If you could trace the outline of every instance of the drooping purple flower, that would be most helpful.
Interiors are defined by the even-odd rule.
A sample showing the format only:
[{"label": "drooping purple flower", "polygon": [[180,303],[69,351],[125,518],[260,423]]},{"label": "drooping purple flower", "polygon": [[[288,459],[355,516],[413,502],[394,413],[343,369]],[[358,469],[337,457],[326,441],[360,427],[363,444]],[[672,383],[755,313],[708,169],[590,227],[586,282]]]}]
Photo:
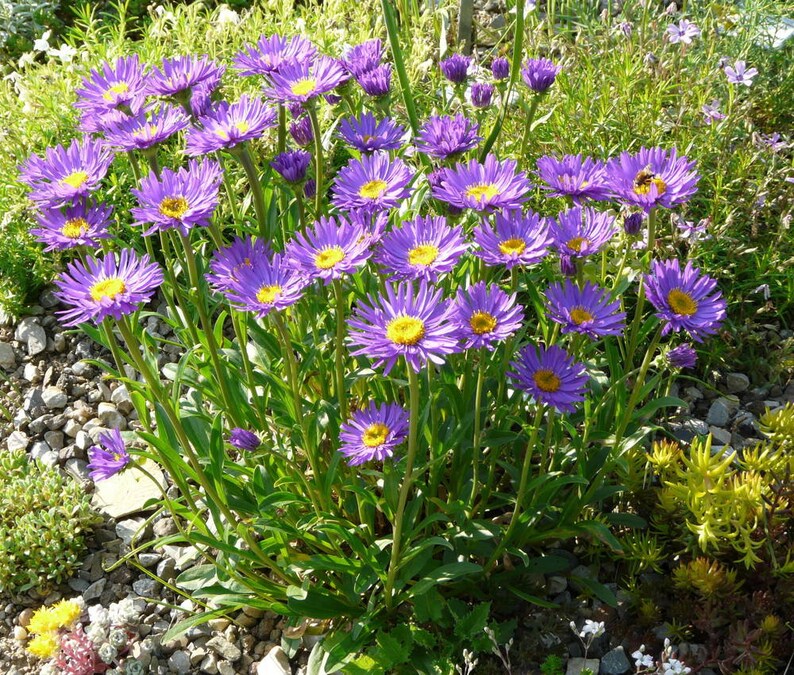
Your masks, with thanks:
[{"label": "drooping purple flower", "polygon": [[313,98],[330,92],[350,77],[338,60],[323,55],[313,60],[293,61],[285,63],[277,70],[270,73],[270,85],[265,85],[265,95],[280,102],[297,101],[304,103]]},{"label": "drooping purple flower", "polygon": [[190,55],[163,59],[162,64],[160,68],[155,67],[145,80],[145,90],[148,95],[165,96],[173,97],[180,102],[189,100],[193,91],[199,88],[208,93],[214,90],[218,85],[225,70],[224,66],[217,63],[205,55],[199,57]]},{"label": "drooping purple flower", "polygon": [[210,263],[210,273],[206,274],[206,278],[216,291],[225,293],[229,289],[232,282],[236,280],[239,270],[244,267],[256,267],[270,264],[272,252],[268,244],[259,239],[254,240],[249,236],[244,239],[236,237],[232,244],[215,252]]},{"label": "drooping purple flower", "polygon": [[577,266],[574,257],[564,253],[560,253],[559,258],[560,273],[565,277],[572,278],[577,275]]},{"label": "drooping purple flower", "polygon": [[642,147],[637,154],[622,152],[620,156],[609,161],[607,167],[615,196],[627,205],[642,207],[646,212],[655,207],[671,208],[686,202],[697,191],[698,173],[694,170],[695,164],[684,156],[678,156],[675,147],[669,151],[662,148],[646,148]]},{"label": "drooping purple flower", "polygon": [[163,169],[159,178],[153,171],[142,180],[139,188],[130,190],[137,199],[139,205],[130,209],[137,225],[152,225],[143,234],[149,235],[157,231],[175,228],[186,236],[192,227],[208,226],[219,201],[219,188],[222,178],[222,172],[217,162],[205,158],[200,162],[194,159],[190,160],[187,167],[174,171],[168,168]]},{"label": "drooping purple flower", "polygon": [[93,114],[101,114],[116,110],[133,111],[141,109],[146,95],[143,67],[140,63],[137,55],[126,57],[120,57],[112,65],[106,62],[102,64],[101,70],[92,69],[88,77],[83,78],[82,85],[76,91],[78,98],[74,105],[77,109]]},{"label": "drooping purple flower", "polygon": [[392,68],[391,64],[383,64],[358,76],[355,78],[366,94],[375,98],[379,98],[388,95],[391,88]]},{"label": "drooping purple flower", "polygon": [[459,289],[454,302],[453,322],[457,325],[459,338],[463,343],[463,349],[476,349],[483,348],[493,351],[498,342],[504,341],[520,329],[523,316],[523,306],[516,304],[516,294],[508,295],[497,285],[487,286],[484,281],[480,281],[467,290]]},{"label": "drooping purple flower", "polygon": [[732,84],[743,85],[747,87],[751,86],[754,78],[759,72],[756,68],[752,67],[748,69],[744,60],[737,60],[733,66],[725,65],[724,69],[728,82]]},{"label": "drooping purple flower", "polygon": [[285,181],[291,184],[295,184],[303,182],[306,176],[307,170],[311,161],[311,154],[303,150],[291,150],[277,155],[270,164],[273,169],[279,173]]},{"label": "drooping purple flower", "polygon": [[469,69],[473,61],[472,58],[456,53],[445,59],[440,62],[440,69],[445,78],[456,84],[461,84],[467,80]]},{"label": "drooping purple flower", "polygon": [[473,238],[479,248],[474,254],[484,260],[486,264],[491,266],[504,265],[508,270],[517,265],[530,265],[540,262],[548,253],[547,248],[551,242],[547,220],[532,211],[524,215],[519,211],[512,211],[504,214],[496,213],[494,230],[485,220],[473,230]]},{"label": "drooping purple flower", "polygon": [[244,49],[233,58],[233,66],[244,76],[263,75],[269,75],[285,63],[311,61],[317,53],[316,47],[309,41],[298,35],[286,38],[276,34],[266,38],[263,34],[258,40],[255,47],[246,44]]},{"label": "drooping purple flower", "polygon": [[428,360],[436,364],[443,364],[445,356],[457,350],[456,327],[450,322],[451,308],[439,289],[435,289],[422,280],[416,292],[410,281],[397,284],[396,290],[388,283],[385,288],[385,296],[368,296],[369,304],[363,303],[357,306],[348,323],[351,330],[348,339],[350,345],[356,348],[351,354],[366,356],[374,361],[374,367],[384,366],[384,373],[388,375],[400,357],[405,357],[407,364],[418,373]]},{"label": "drooping purple flower", "polygon": [[562,325],[562,333],[577,333],[586,335],[592,339],[596,339],[609,335],[620,335],[625,327],[625,312],[620,311],[620,300],[612,301],[606,290],[588,282],[581,288],[568,278],[562,283],[553,284],[546,291],[548,317]]},{"label": "drooping purple flower", "polygon": [[564,212],[559,214],[556,220],[550,220],[551,233],[554,241],[554,245],[560,253],[574,257],[583,257],[598,252],[616,232],[615,224],[615,217],[606,212],[599,212],[589,207],[574,207]]},{"label": "drooping purple flower", "polygon": [[510,74],[510,64],[507,58],[501,57],[497,57],[492,62],[491,67],[491,71],[494,79],[498,81],[504,80],[508,78]]},{"label": "drooping purple flower", "polygon": [[389,221],[389,217],[388,212],[384,211],[373,213],[369,213],[366,211],[349,211],[346,215],[350,222],[360,227],[363,233],[363,237],[368,246],[372,247],[380,241],[385,231]]},{"label": "drooping purple flower", "polygon": [[237,449],[251,452],[257,450],[262,443],[261,440],[257,434],[249,430],[238,427],[234,427],[229,434],[229,443]]},{"label": "drooping purple flower", "polygon": [[538,59],[528,59],[522,64],[521,73],[524,83],[533,91],[537,93],[542,93],[548,90],[554,82],[561,68],[548,59],[544,58]]},{"label": "drooping purple flower", "polygon": [[308,278],[322,280],[326,285],[345,275],[356,273],[370,257],[369,242],[361,225],[352,222],[341,216],[333,217],[321,217],[306,233],[297,232],[293,240],[286,247],[286,258]]},{"label": "drooping purple flower", "polygon": [[517,172],[517,163],[513,160],[498,161],[494,155],[488,154],[483,165],[475,159],[465,165],[458,163],[454,169],[444,169],[440,176],[440,184],[431,188],[434,197],[451,205],[462,209],[469,208],[479,212],[489,212],[499,209],[507,210],[519,208],[528,198],[530,184],[524,172]]},{"label": "drooping purple flower", "polygon": [[280,311],[294,304],[301,298],[308,281],[302,273],[290,265],[282,255],[275,255],[272,260],[249,266],[243,265],[238,267],[233,277],[229,279],[224,292],[230,302],[240,310],[254,313],[257,317],[262,318],[272,311]]},{"label": "drooping purple flower", "polygon": [[86,200],[81,200],[63,209],[48,209],[39,214],[37,218],[40,227],[31,229],[30,233],[47,246],[44,251],[64,250],[82,246],[97,248],[102,240],[110,237],[108,230],[112,208],[105,204],[99,204]]},{"label": "drooping purple flower", "polygon": [[311,124],[311,120],[307,115],[290,124],[289,131],[294,141],[301,147],[307,147],[313,144],[314,140],[313,130]]},{"label": "drooping purple flower", "polygon": [[528,393],[540,404],[551,406],[563,413],[576,411],[576,405],[584,400],[588,378],[583,365],[577,362],[563,349],[554,345],[547,348],[542,346],[527,345],[519,352],[517,361],[509,363],[514,370],[506,374],[514,381],[517,387]]},{"label": "drooping purple flower", "polygon": [[189,119],[181,109],[168,105],[164,105],[152,113],[142,112],[135,116],[130,116],[119,122],[108,127],[105,132],[105,138],[108,145],[129,152],[135,150],[145,150],[161,143],[173,135],[189,126]]},{"label": "drooping purple flower", "polygon": [[693,40],[701,35],[701,29],[695,24],[685,19],[681,19],[678,25],[674,24],[668,25],[667,30],[668,39],[671,44],[681,43],[686,44],[691,44]]},{"label": "drooping purple flower", "polygon": [[584,158],[579,155],[564,155],[561,160],[553,156],[542,156],[537,160],[538,176],[548,185],[540,185],[543,189],[548,190],[551,195],[563,197],[570,196],[575,204],[581,204],[584,199],[589,199],[598,201],[607,199],[611,193],[609,186],[606,165],[589,157]]},{"label": "drooping purple flower", "polygon": [[33,154],[21,168],[20,181],[32,188],[28,196],[42,208],[53,208],[72,203],[87,196],[99,186],[113,160],[113,155],[102,141],[87,138],[82,140],[74,139],[67,149],[61,145],[46,149],[44,159]]},{"label": "drooping purple flower", "polygon": [[384,54],[383,46],[380,39],[372,39],[351,48],[346,52],[342,58],[342,62],[344,66],[352,75],[358,79],[362,75],[371,71],[379,67]]},{"label": "drooping purple flower", "polygon": [[454,116],[431,116],[422,127],[415,142],[417,148],[422,152],[436,159],[446,159],[460,154],[476,147],[483,138],[478,135],[479,125],[459,113]]},{"label": "drooping purple flower", "polygon": [[378,122],[371,112],[365,112],[359,117],[347,117],[340,122],[338,135],[352,147],[362,152],[367,153],[383,150],[395,150],[401,148],[406,131],[405,127],[394,123],[393,119],[386,117]]},{"label": "drooping purple flower", "polygon": [[693,347],[688,342],[681,345],[668,351],[665,356],[667,362],[671,367],[684,369],[685,368],[694,368],[697,362],[697,354]]},{"label": "drooping purple flower", "polygon": [[408,186],[413,177],[413,171],[400,159],[390,160],[387,154],[381,152],[370,155],[363,155],[360,160],[352,159],[338,173],[334,183],[332,203],[341,210],[354,210],[361,209],[373,212],[391,209],[411,194]]},{"label": "drooping purple flower", "polygon": [[315,196],[316,192],[316,181],[314,178],[310,178],[303,184],[303,194],[305,199],[311,199]]},{"label": "drooping purple flower", "polygon": [[119,254],[108,252],[102,260],[90,256],[85,263],[78,261],[71,262],[55,282],[59,290],[55,293],[56,297],[70,308],[56,313],[67,327],[91,321],[99,325],[108,315],[118,319],[137,310],[141,304],[149,300],[164,280],[160,267],[145,255],[140,258],[133,249],[122,249]]},{"label": "drooping purple flower", "polygon": [[277,112],[274,108],[265,104],[263,100],[244,95],[235,103],[221,102],[215,105],[209,114],[198,119],[201,127],[188,130],[186,142],[186,153],[191,156],[196,156],[227,148],[232,148],[244,142],[260,137],[265,130],[276,125]]},{"label": "drooping purple flower", "polygon": [[83,111],[78,122],[78,130],[86,134],[103,134],[108,129],[126,120],[131,116],[136,116],[143,112],[144,105],[136,105],[127,111],[118,110],[114,109],[106,112]]},{"label": "drooping purple flower", "polygon": [[495,90],[493,85],[489,83],[474,83],[471,87],[471,100],[472,104],[475,108],[482,109],[488,108],[491,104],[493,95]]},{"label": "drooping purple flower", "polygon": [[647,298],[657,311],[656,316],[664,322],[662,334],[686,330],[696,342],[702,342],[703,338],[715,333],[726,315],[726,303],[717,287],[717,281],[702,273],[689,260],[682,271],[678,259],[664,261],[652,261],[650,273],[645,278]]},{"label": "drooping purple flower", "polygon": [[636,236],[642,228],[644,220],[643,213],[639,212],[634,212],[624,216],[623,227],[626,234],[630,236]]},{"label": "drooping purple flower", "polygon": [[96,481],[105,480],[120,472],[132,461],[119,429],[112,429],[99,435],[98,439],[99,445],[92,446],[88,451],[89,462],[86,467],[92,480]]},{"label": "drooping purple flower", "polygon": [[708,240],[712,238],[708,231],[708,227],[710,223],[710,218],[702,219],[696,223],[692,221],[687,221],[678,216],[676,224],[679,235],[682,239],[692,244],[702,241]]},{"label": "drooping purple flower", "polygon": [[376,254],[376,260],[385,270],[398,279],[424,279],[428,281],[436,281],[441,274],[452,271],[467,248],[461,226],[452,227],[447,224],[445,218],[438,216],[418,216],[383,236]]},{"label": "drooping purple flower", "polygon": [[382,461],[393,456],[395,448],[406,439],[409,429],[409,413],[398,404],[385,404],[379,407],[371,401],[367,408],[353,413],[351,419],[340,425],[340,453],[347,457],[349,466],[356,466],[371,461]]}]

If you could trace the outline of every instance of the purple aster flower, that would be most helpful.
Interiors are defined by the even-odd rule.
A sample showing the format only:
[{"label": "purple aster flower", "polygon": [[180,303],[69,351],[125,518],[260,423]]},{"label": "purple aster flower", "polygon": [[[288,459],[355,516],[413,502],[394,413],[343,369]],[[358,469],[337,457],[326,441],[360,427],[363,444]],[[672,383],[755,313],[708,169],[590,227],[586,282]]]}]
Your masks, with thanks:
[{"label": "purple aster flower", "polygon": [[285,63],[310,61],[315,57],[317,50],[313,44],[301,36],[293,36],[288,39],[275,34],[268,38],[263,35],[259,39],[255,47],[245,45],[244,49],[233,58],[233,66],[244,76],[263,75],[269,75]]},{"label": "purple aster flower", "polygon": [[332,201],[335,206],[343,210],[363,209],[372,212],[390,209],[409,196],[410,192],[408,185],[413,177],[413,172],[399,159],[390,160],[386,153],[378,153],[370,155],[363,155],[360,160],[352,159],[339,172],[334,183]]},{"label": "purple aster flower", "polygon": [[224,66],[218,64],[205,55],[199,57],[193,56],[181,56],[163,59],[161,68],[154,68],[146,79],[145,86],[146,93],[150,95],[167,96],[173,97],[180,101],[188,100],[194,90],[200,88],[206,93],[213,91],[218,85],[225,70]]},{"label": "purple aster flower", "polygon": [[299,146],[304,147],[312,145],[314,140],[313,129],[312,131],[311,120],[308,116],[305,116],[291,123],[289,129],[290,134],[294,140]]},{"label": "purple aster flower", "polygon": [[305,199],[311,199],[315,196],[316,192],[316,182],[314,178],[310,178],[303,184],[303,194]]},{"label": "purple aster flower", "polygon": [[421,129],[415,143],[417,148],[422,152],[436,159],[446,159],[454,156],[476,147],[482,139],[477,133],[480,126],[459,113],[455,117],[449,116],[431,116]]},{"label": "purple aster flower", "polygon": [[515,371],[506,373],[516,384],[518,388],[529,393],[538,403],[548,405],[563,413],[576,411],[576,404],[584,400],[588,377],[582,364],[574,361],[563,349],[557,346],[548,347],[527,345],[519,352],[517,361],[509,363]]},{"label": "purple aster flower", "polygon": [[629,214],[624,217],[623,228],[626,234],[630,236],[636,236],[642,228],[644,220],[643,212],[635,212]]},{"label": "purple aster flower", "polygon": [[554,321],[562,325],[562,333],[579,333],[595,339],[609,335],[621,335],[625,325],[625,312],[620,311],[620,300],[611,301],[607,291],[589,282],[580,288],[568,279],[563,282],[550,286],[546,292],[548,316]]},{"label": "purple aster flower", "polygon": [[66,150],[62,145],[46,149],[44,159],[33,154],[22,167],[19,180],[32,188],[29,197],[42,208],[57,207],[74,202],[85,197],[99,186],[113,160],[113,155],[102,141],[87,138],[82,141],[75,139]]},{"label": "purple aster flower", "polygon": [[129,152],[135,150],[145,150],[164,141],[174,134],[189,126],[189,119],[182,110],[173,106],[165,105],[153,113],[142,112],[135,116],[130,116],[106,129],[105,138],[108,145]]},{"label": "purple aster flower", "polygon": [[458,336],[463,342],[463,347],[476,349],[485,348],[492,351],[498,342],[505,340],[521,328],[523,307],[516,304],[516,294],[508,296],[497,284],[489,287],[482,280],[467,290],[459,289],[453,305],[454,309],[453,322],[458,326]]},{"label": "purple aster flower", "polygon": [[520,211],[512,211],[504,214],[496,213],[495,231],[484,221],[473,230],[473,238],[479,248],[474,254],[484,260],[486,264],[491,266],[502,265],[509,269],[517,265],[530,265],[541,261],[547,254],[547,248],[551,241],[546,219],[533,212],[522,215]]},{"label": "purple aster flower", "polygon": [[668,363],[671,367],[678,368],[694,368],[697,361],[697,354],[693,347],[689,344],[685,343],[668,351],[665,356]]},{"label": "purple aster flower", "polygon": [[207,281],[213,286],[216,291],[225,293],[230,287],[231,283],[236,280],[238,271],[245,266],[249,268],[270,264],[272,252],[268,244],[259,239],[255,240],[250,235],[244,239],[237,237],[231,245],[215,252],[210,263],[210,272],[206,276]]},{"label": "purple aster flower", "polygon": [[257,434],[251,431],[237,427],[231,430],[228,441],[231,445],[240,450],[253,451],[257,450],[261,446],[261,441]]},{"label": "purple aster flower", "polygon": [[561,68],[548,59],[542,58],[538,59],[527,59],[522,66],[521,73],[524,83],[533,91],[537,93],[542,93],[548,90],[554,82]]},{"label": "purple aster flower", "polygon": [[82,246],[93,248],[99,247],[101,239],[106,239],[110,237],[108,230],[112,208],[104,204],[98,204],[85,200],[81,200],[63,210],[57,209],[46,210],[36,217],[40,226],[30,231],[38,240],[46,245],[45,251],[64,250]]},{"label": "purple aster flower", "polygon": [[450,81],[456,84],[460,84],[466,81],[468,75],[468,71],[473,61],[473,58],[458,54],[454,54],[449,57],[441,61],[439,65],[443,75]]},{"label": "purple aster flower", "polygon": [[649,275],[645,277],[647,298],[657,311],[656,316],[664,322],[662,334],[682,330],[687,331],[695,341],[702,342],[704,337],[715,334],[726,314],[726,303],[716,286],[716,281],[707,275],[701,274],[699,269],[693,267],[692,261],[688,261],[685,268],[681,270],[678,259],[666,261],[653,261]]},{"label": "purple aster flower", "polygon": [[574,207],[558,215],[557,220],[550,220],[551,232],[555,247],[560,253],[575,257],[583,257],[598,252],[611,238],[616,233],[615,222],[615,217],[605,212],[598,212],[590,207]]},{"label": "purple aster flower", "polygon": [[495,90],[493,85],[489,83],[474,83],[471,87],[471,102],[474,107],[480,109],[488,108],[491,104],[493,95]]},{"label": "purple aster flower", "polygon": [[108,315],[118,319],[137,310],[141,303],[147,302],[163,282],[163,275],[157,263],[150,262],[148,256],[139,257],[133,249],[123,249],[118,255],[110,251],[101,260],[90,256],[85,263],[73,260],[55,282],[59,289],[55,296],[71,308],[56,313],[67,327],[91,321],[99,325]]},{"label": "purple aster flower", "polygon": [[346,214],[348,219],[352,223],[359,226],[362,230],[364,238],[370,247],[376,244],[381,240],[389,221],[388,212],[383,211],[372,214],[365,211],[351,211]]},{"label": "purple aster flower", "polygon": [[409,429],[409,413],[397,404],[385,404],[379,407],[371,401],[368,408],[353,413],[351,419],[340,426],[340,453],[347,457],[349,466],[355,466],[371,461],[382,461],[393,456],[394,449],[406,439]]},{"label": "purple aster flower", "polygon": [[384,54],[383,46],[380,39],[372,39],[351,48],[346,52],[342,58],[342,63],[347,70],[357,79],[362,75],[379,67]]},{"label": "purple aster flower", "polygon": [[668,152],[662,148],[647,149],[642,147],[638,153],[633,155],[626,152],[608,162],[607,167],[615,196],[628,205],[642,207],[646,212],[655,207],[671,208],[686,202],[697,190],[698,175],[694,169],[695,163],[684,156],[678,156],[675,147]]},{"label": "purple aster flower", "polygon": [[376,261],[380,264],[393,276],[399,279],[423,279],[433,282],[443,273],[450,272],[467,249],[467,245],[464,240],[462,226],[450,227],[444,218],[439,216],[417,217],[386,234],[382,239],[376,255]]},{"label": "purple aster flower", "polygon": [[494,79],[498,81],[504,80],[508,78],[510,74],[510,64],[507,58],[501,57],[497,57],[492,62],[491,67],[491,71]]},{"label": "purple aster flower", "polygon": [[488,212],[498,209],[511,209],[520,208],[521,204],[528,199],[530,184],[524,172],[517,172],[517,163],[513,160],[498,161],[494,155],[488,154],[484,164],[472,159],[467,165],[458,163],[454,169],[445,169],[440,176],[440,185],[432,187],[432,195],[436,198],[458,208],[470,208],[479,212]]},{"label": "purple aster flower", "polygon": [[242,311],[252,312],[261,319],[272,311],[280,311],[294,304],[301,298],[308,281],[302,273],[288,264],[283,255],[275,255],[272,260],[249,266],[243,265],[237,268],[234,276],[230,278],[224,292],[230,302]]},{"label": "purple aster flower", "polygon": [[216,151],[225,148],[231,148],[241,143],[260,137],[266,129],[276,125],[277,112],[274,108],[265,104],[261,99],[248,97],[244,95],[235,103],[219,102],[208,115],[198,118],[202,128],[192,128],[187,132],[186,153],[192,157]]},{"label": "purple aster flower", "polygon": [[136,116],[143,112],[143,105],[137,105],[127,111],[117,110],[115,109],[105,112],[100,113],[91,111],[83,111],[78,122],[78,129],[82,132],[88,134],[103,134],[108,129],[127,120],[131,116]]},{"label": "purple aster flower", "polygon": [[368,296],[369,304],[359,304],[348,322],[351,332],[348,339],[351,345],[358,347],[352,355],[364,355],[373,360],[375,367],[384,366],[384,374],[388,374],[401,356],[405,357],[407,363],[417,373],[429,359],[436,364],[443,364],[445,355],[457,351],[456,327],[450,321],[451,309],[448,302],[444,300],[440,289],[434,289],[422,279],[416,292],[410,282],[404,282],[397,285],[396,290],[390,285],[385,286],[385,296],[376,297]]},{"label": "purple aster flower", "polygon": [[389,64],[383,64],[356,77],[357,81],[367,95],[377,98],[385,96],[390,92],[392,73],[392,66]]},{"label": "purple aster flower", "polygon": [[99,445],[92,446],[88,451],[89,462],[87,466],[90,476],[94,481],[105,480],[120,472],[132,461],[119,430],[113,429],[98,436]]},{"label": "purple aster flower", "polygon": [[136,54],[129,57],[119,57],[113,65],[106,62],[102,64],[101,70],[93,69],[88,77],[83,78],[82,86],[75,91],[78,97],[75,107],[86,112],[100,114],[115,110],[141,110],[146,94],[143,69]]},{"label": "purple aster flower", "polygon": [[303,150],[295,150],[282,153],[276,156],[270,164],[282,177],[287,182],[291,184],[302,183],[305,179],[307,170],[311,161],[311,154]]},{"label": "purple aster flower", "polygon": [[728,82],[732,84],[742,85],[749,87],[752,85],[754,77],[760,72],[754,67],[747,69],[745,60],[737,60],[733,66],[726,65],[724,69]]},{"label": "purple aster flower", "polygon": [[322,217],[305,233],[298,232],[287,246],[286,253],[287,259],[306,276],[312,279],[320,279],[326,285],[346,274],[353,274],[366,263],[370,256],[369,242],[361,225],[340,217]]},{"label": "purple aster flower", "polygon": [[697,25],[685,19],[681,19],[678,25],[670,24],[667,28],[668,39],[671,44],[681,43],[686,44],[691,44],[693,40],[701,35],[701,31]]},{"label": "purple aster flower", "polygon": [[340,122],[338,135],[350,146],[362,152],[367,153],[382,150],[395,150],[401,148],[406,130],[403,126],[395,124],[393,120],[387,117],[378,122],[371,112],[365,112],[359,117],[346,117]]},{"label": "purple aster flower", "polygon": [[559,256],[559,261],[560,273],[565,277],[572,278],[577,275],[577,266],[573,256],[562,253]]},{"label": "purple aster flower", "polygon": [[347,80],[349,76],[339,61],[322,55],[315,60],[293,61],[283,64],[277,71],[273,71],[270,75],[271,84],[264,89],[266,95],[275,100],[283,102],[290,101],[298,101],[303,103],[315,97],[328,93]]},{"label": "purple aster flower", "polygon": [[608,199],[611,193],[608,183],[606,165],[589,157],[583,159],[582,154],[576,155],[564,155],[561,160],[551,156],[540,157],[537,161],[538,175],[547,185],[541,185],[543,189],[548,190],[552,196],[570,196],[575,204],[581,204],[583,199],[602,200]]},{"label": "purple aster flower", "polygon": [[136,196],[139,206],[131,209],[136,225],[152,225],[143,235],[149,235],[159,230],[177,229],[186,236],[191,228],[209,225],[211,219],[218,204],[222,172],[217,162],[205,158],[200,162],[194,159],[189,160],[187,168],[181,168],[176,172],[168,168],[163,169],[159,179],[153,171],[141,181],[140,188],[130,190]]},{"label": "purple aster flower", "polygon": [[708,233],[708,227],[711,222],[710,218],[701,219],[696,225],[693,221],[685,221],[682,217],[678,216],[676,225],[679,231],[679,235],[682,239],[691,243],[706,241],[712,238]]}]

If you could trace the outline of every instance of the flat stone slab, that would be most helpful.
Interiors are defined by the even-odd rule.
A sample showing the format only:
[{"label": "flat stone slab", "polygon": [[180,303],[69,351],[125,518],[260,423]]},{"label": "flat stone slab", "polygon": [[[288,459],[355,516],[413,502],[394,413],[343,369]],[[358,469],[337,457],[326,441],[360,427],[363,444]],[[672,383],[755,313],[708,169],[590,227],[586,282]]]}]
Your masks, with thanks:
[{"label": "flat stone slab", "polygon": [[[159,499],[162,494],[160,490],[152,480],[134,465],[107,479],[96,482],[92,503],[95,509],[113,518],[117,518],[142,511],[146,502],[151,499]],[[142,464],[143,468],[154,477],[164,490],[166,486],[165,477],[158,465],[147,459]]]}]

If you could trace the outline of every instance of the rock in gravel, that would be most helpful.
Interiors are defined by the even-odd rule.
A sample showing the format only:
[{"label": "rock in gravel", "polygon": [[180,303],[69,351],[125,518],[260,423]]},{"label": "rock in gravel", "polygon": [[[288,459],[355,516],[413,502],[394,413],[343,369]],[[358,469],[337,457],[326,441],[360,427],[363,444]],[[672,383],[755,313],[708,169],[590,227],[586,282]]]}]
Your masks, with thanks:
[{"label": "rock in gravel", "polygon": [[15,369],[16,365],[16,357],[13,348],[8,343],[0,342],[0,368],[1,368],[7,371],[11,371]]},{"label": "rock in gravel", "polygon": [[45,351],[47,342],[46,333],[35,317],[27,317],[18,324],[15,333],[15,340],[27,343],[27,351],[30,356],[34,356]]},{"label": "rock in gravel", "polygon": [[726,386],[728,393],[734,394],[743,392],[748,390],[750,385],[750,380],[748,376],[742,373],[733,372],[726,375]]},{"label": "rock in gravel", "polygon": [[122,539],[123,543],[128,546],[131,544],[132,540],[138,533],[145,520],[144,518],[132,518],[117,522],[115,530],[117,536]]},{"label": "rock in gravel", "polygon": [[185,675],[190,672],[191,667],[190,658],[186,651],[178,650],[171,655],[168,660],[168,665],[171,672],[181,675]]},{"label": "rock in gravel", "polygon": [[63,432],[59,431],[49,431],[44,434],[44,438],[47,443],[51,449],[56,450],[61,450],[64,446],[64,436]]},{"label": "rock in gravel", "polygon": [[208,654],[203,659],[200,665],[200,672],[209,675],[216,675],[218,672],[218,660],[216,654]]},{"label": "rock in gravel", "polygon": [[107,582],[106,578],[102,577],[93,583],[83,592],[82,596],[83,600],[87,603],[100,597],[104,591]]},{"label": "rock in gravel", "polygon": [[132,401],[126,386],[124,385],[120,385],[113,390],[111,394],[111,402],[116,405],[117,408],[122,414],[127,415],[133,410],[133,406]]},{"label": "rock in gravel", "polygon": [[149,577],[144,577],[133,582],[132,587],[136,594],[142,597],[156,597],[159,588],[159,584],[156,580]]},{"label": "rock in gravel", "polygon": [[706,424],[722,427],[726,426],[731,416],[738,408],[738,400],[725,397],[720,397],[713,402],[710,406],[706,420]]},{"label": "rock in gravel", "polygon": [[66,471],[80,481],[90,481],[90,473],[87,467],[87,462],[84,460],[76,458],[71,458],[66,461],[65,466]]},{"label": "rock in gravel", "polygon": [[124,417],[118,410],[114,404],[105,402],[100,402],[98,406],[98,418],[103,426],[112,429],[118,429],[122,430],[126,429],[126,420]]},{"label": "rock in gravel", "polygon": [[23,431],[13,431],[6,440],[6,446],[9,451],[23,450],[23,451],[27,449],[29,442],[28,436]]},{"label": "rock in gravel", "polygon": [[110,517],[117,518],[139,512],[152,507],[146,507],[147,502],[161,498],[161,488],[165,490],[166,482],[162,471],[152,460],[146,460],[141,466],[158,482],[160,487],[134,465],[125,470],[105,480],[97,482],[91,504],[98,510]]},{"label": "rock in gravel", "polygon": [[256,675],[291,675],[292,672],[288,657],[281,648],[280,646],[276,646],[271,650],[261,662],[257,665]]},{"label": "rock in gravel", "polygon": [[605,654],[601,659],[599,675],[623,675],[631,671],[631,665],[621,645]]},{"label": "rock in gravel", "polygon": [[225,659],[232,662],[239,660],[242,654],[241,650],[223,636],[216,636],[207,642],[206,647],[214,651]]},{"label": "rock in gravel", "polygon": [[576,657],[568,660],[566,672],[566,675],[580,675],[585,668],[589,669],[593,673],[599,673],[599,659],[587,659],[580,657]]},{"label": "rock in gravel", "polygon": [[731,445],[732,436],[730,432],[720,427],[712,426],[708,429],[712,435],[714,445]]},{"label": "rock in gravel", "polygon": [[45,406],[49,409],[61,409],[65,408],[68,402],[67,394],[60,387],[54,386],[47,386],[42,393],[42,399]]},{"label": "rock in gravel", "polygon": [[31,446],[30,453],[30,458],[37,460],[42,460],[46,453],[51,452],[51,448],[46,442],[42,441],[37,441]]},{"label": "rock in gravel", "polygon": [[229,661],[223,660],[218,662],[217,668],[219,675],[237,675],[237,672],[232,664]]}]

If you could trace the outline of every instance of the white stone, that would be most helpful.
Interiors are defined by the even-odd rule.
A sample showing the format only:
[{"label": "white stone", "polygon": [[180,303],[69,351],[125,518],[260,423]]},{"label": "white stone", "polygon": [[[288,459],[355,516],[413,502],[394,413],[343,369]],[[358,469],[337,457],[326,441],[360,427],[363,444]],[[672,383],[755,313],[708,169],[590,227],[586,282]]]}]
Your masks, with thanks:
[{"label": "white stone", "polygon": [[119,411],[125,415],[130,413],[133,408],[133,404],[126,386],[125,385],[121,385],[112,391],[111,396],[111,402],[116,405]]},{"label": "white stone", "polygon": [[257,675],[291,675],[292,670],[288,658],[280,646],[274,647],[258,665],[256,670]]},{"label": "white stone", "polygon": [[18,324],[15,333],[15,339],[20,342],[26,342],[29,356],[37,355],[46,349],[46,334],[43,328],[39,324],[35,317],[27,317]]},{"label": "white stone", "polygon": [[40,374],[38,368],[35,364],[31,363],[27,363],[24,367],[23,372],[23,378],[27,381],[32,383],[32,382],[36,381]]},{"label": "white stone", "polygon": [[4,342],[0,342],[0,368],[9,371],[15,370],[16,365],[16,357],[13,349],[11,345]]},{"label": "white stone", "polygon": [[149,507],[145,507],[146,502],[159,499],[161,495],[161,488],[165,490],[166,482],[162,471],[152,460],[145,460],[141,466],[156,480],[160,487],[134,465],[128,466],[125,470],[105,480],[97,482],[91,504],[98,510],[110,517],[117,518],[142,511],[146,508],[154,508],[154,503]]},{"label": "white stone", "polygon": [[111,429],[118,429],[122,430],[126,429],[126,420],[122,414],[117,410],[116,406],[111,403],[101,402],[98,407],[98,416],[101,423],[104,426]]},{"label": "white stone", "polygon": [[145,521],[145,518],[132,518],[124,520],[118,522],[115,529],[117,536],[122,539],[125,545],[129,546],[134,538],[140,531]]},{"label": "white stone", "polygon": [[82,450],[86,450],[93,445],[92,441],[90,437],[86,432],[82,430],[78,431],[75,437],[75,444],[78,448]]},{"label": "white stone", "polygon": [[45,442],[43,441],[36,441],[32,446],[30,451],[30,455],[32,459],[38,460],[42,460],[45,455],[52,450],[50,446]]},{"label": "white stone", "polygon": [[47,386],[42,393],[42,398],[46,407],[49,409],[62,409],[68,404],[68,396],[60,387],[54,386]]},{"label": "white stone", "polygon": [[72,438],[75,438],[81,430],[81,424],[75,420],[71,419],[66,422],[63,430],[66,435]]},{"label": "white stone", "polygon": [[6,446],[9,451],[22,450],[26,450],[29,443],[29,438],[23,431],[13,431],[8,437],[6,441]]},{"label": "white stone", "polygon": [[83,481],[90,481],[90,475],[87,466],[87,462],[78,458],[71,458],[66,461],[65,467],[66,471],[73,475],[76,479]]}]

